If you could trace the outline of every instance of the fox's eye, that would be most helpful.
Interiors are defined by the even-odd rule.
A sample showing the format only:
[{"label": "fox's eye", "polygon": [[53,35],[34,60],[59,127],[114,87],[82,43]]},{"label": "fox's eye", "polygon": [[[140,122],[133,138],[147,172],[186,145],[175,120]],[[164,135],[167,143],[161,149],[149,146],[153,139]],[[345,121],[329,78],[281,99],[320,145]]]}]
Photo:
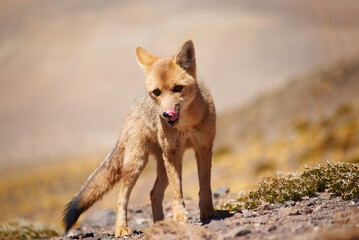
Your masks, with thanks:
[{"label": "fox's eye", "polygon": [[156,96],[160,96],[161,92],[159,89],[155,89],[154,91],[153,89],[153,94]]},{"label": "fox's eye", "polygon": [[175,92],[181,92],[183,88],[183,86],[181,85],[176,85],[173,90]]}]

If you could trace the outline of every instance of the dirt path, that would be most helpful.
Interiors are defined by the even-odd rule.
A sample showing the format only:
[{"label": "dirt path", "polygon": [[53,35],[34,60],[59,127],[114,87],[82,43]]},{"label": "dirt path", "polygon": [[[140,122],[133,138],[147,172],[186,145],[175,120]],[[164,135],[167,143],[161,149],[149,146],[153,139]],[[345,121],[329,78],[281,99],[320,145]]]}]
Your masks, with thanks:
[{"label": "dirt path", "polygon": [[[283,204],[264,204],[252,211],[245,210],[229,214],[221,213],[222,219],[214,219],[202,222],[198,220],[199,213],[196,200],[186,199],[186,207],[190,221],[190,227],[185,227],[167,220],[161,225],[152,225],[151,209],[149,205],[143,205],[129,210],[129,225],[134,231],[134,235],[125,239],[243,239],[266,239],[270,240],[291,239],[329,239],[359,239],[359,199],[352,201],[344,201],[338,197],[333,197],[327,193],[320,193],[317,197],[311,198],[307,198],[300,202],[295,202],[289,201]],[[56,240],[65,239],[113,239],[114,219],[114,212],[107,210],[99,210],[85,219],[81,226],[71,231],[69,238],[65,237],[55,238]],[[164,206],[166,217],[170,218],[170,203],[166,202]],[[95,227],[92,225],[98,225],[106,223],[106,227]],[[96,220],[96,216],[103,215],[102,220]],[[220,201],[216,199],[216,204]]]}]

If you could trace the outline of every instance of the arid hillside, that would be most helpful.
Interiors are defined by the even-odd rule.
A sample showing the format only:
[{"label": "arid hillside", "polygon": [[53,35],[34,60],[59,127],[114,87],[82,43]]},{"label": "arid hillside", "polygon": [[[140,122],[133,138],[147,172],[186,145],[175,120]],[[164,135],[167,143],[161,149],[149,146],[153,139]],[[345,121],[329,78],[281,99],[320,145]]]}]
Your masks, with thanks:
[{"label": "arid hillside", "polygon": [[218,120],[217,147],[222,148],[235,142],[239,144],[244,143],[255,136],[270,140],[278,136],[284,128],[289,128],[302,121],[315,122],[329,115],[339,107],[346,104],[355,105],[359,104],[359,59],[354,59],[341,62],[337,64],[306,74],[294,78],[285,86],[258,96],[253,102],[240,109],[229,111],[221,115]]},{"label": "arid hillside", "polygon": [[244,105],[259,94],[275,88],[297,75],[314,68],[357,56],[359,52],[359,6],[355,0],[346,0],[339,3],[335,0],[307,1],[284,0],[266,1],[181,1],[171,2],[138,0],[134,1],[102,1],[96,0],[64,1],[24,0],[15,1],[5,0],[0,2],[0,165],[38,161],[56,160],[60,158],[86,157],[96,154],[106,154],[115,142],[121,127],[121,122],[134,98],[143,90],[143,75],[136,62],[134,51],[137,46],[141,46],[160,56],[171,56],[185,39],[190,38],[195,42],[199,76],[207,82],[213,94],[219,114]]}]

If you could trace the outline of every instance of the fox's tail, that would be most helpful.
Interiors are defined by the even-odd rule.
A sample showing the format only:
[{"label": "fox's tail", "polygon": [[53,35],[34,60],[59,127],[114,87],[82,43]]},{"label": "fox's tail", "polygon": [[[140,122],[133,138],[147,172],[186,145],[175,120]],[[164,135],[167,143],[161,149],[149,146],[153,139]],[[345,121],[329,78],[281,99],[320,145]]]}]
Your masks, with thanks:
[{"label": "fox's tail", "polygon": [[101,164],[89,178],[85,184],[82,188],[67,205],[63,213],[63,224],[64,224],[66,233],[76,222],[80,215],[94,204],[98,200],[102,198],[104,194],[111,190],[114,185],[120,180],[122,165],[122,155],[123,151],[116,145],[115,148],[109,153]]}]

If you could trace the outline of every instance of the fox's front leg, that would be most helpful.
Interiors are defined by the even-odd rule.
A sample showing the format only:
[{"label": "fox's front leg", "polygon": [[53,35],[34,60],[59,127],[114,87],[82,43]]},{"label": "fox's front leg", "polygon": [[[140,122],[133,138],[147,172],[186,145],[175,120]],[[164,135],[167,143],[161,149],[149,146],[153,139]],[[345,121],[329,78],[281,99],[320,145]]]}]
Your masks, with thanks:
[{"label": "fox's front leg", "polygon": [[212,154],[212,147],[202,147],[195,148],[195,154],[197,163],[199,183],[200,188],[199,193],[199,198],[200,218],[201,220],[214,217],[217,216],[213,207],[212,197],[211,184],[211,176]]},{"label": "fox's front leg", "polygon": [[178,222],[183,222],[187,223],[188,219],[186,215],[185,206],[183,198],[182,185],[182,159],[183,151],[176,149],[172,149],[168,151],[164,151],[163,158],[165,166],[170,187],[172,191],[172,199],[173,219]]}]

